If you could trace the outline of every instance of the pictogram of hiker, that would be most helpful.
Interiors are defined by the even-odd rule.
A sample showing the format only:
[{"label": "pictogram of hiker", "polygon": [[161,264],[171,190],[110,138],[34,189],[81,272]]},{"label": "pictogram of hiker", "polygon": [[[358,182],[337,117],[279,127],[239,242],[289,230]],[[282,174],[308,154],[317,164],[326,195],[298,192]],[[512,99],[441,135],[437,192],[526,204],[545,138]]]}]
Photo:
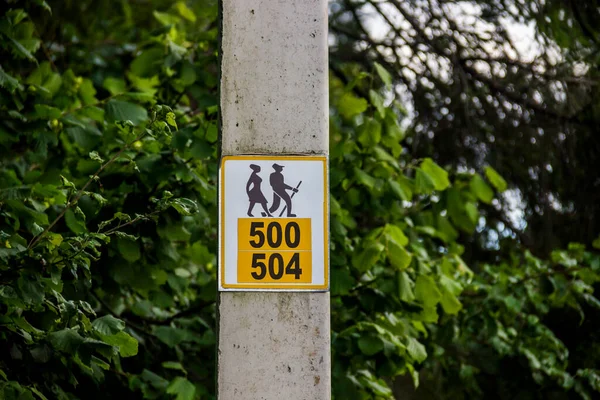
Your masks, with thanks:
[{"label": "pictogram of hiker", "polygon": [[284,167],[277,164],[273,164],[272,166],[275,172],[271,173],[270,178],[270,184],[273,190],[273,200],[271,206],[269,210],[272,213],[276,211],[279,208],[281,199],[285,202],[287,210],[287,217],[296,217],[296,215],[292,213],[292,203],[290,195],[285,190],[292,190],[294,194],[298,192],[298,189],[290,186],[284,183],[284,177],[281,171],[282,171]]},{"label": "pictogram of hiker", "polygon": [[253,217],[252,211],[256,203],[260,203],[265,213],[269,217],[273,216],[269,212],[267,205],[267,200],[261,190],[261,186],[262,180],[258,174],[261,170],[260,166],[251,163],[250,167],[253,171],[246,185],[246,192],[249,198],[250,203],[247,214],[249,217]]}]

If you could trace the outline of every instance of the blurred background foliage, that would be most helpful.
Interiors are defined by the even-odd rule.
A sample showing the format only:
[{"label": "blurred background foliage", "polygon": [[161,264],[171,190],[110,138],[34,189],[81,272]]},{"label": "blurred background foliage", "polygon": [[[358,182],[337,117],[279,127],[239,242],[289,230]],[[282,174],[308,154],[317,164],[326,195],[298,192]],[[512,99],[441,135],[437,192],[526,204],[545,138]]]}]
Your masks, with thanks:
[{"label": "blurred background foliage", "polygon": [[[594,2],[491,0],[342,1],[330,1],[330,133],[333,398],[338,399],[594,399],[600,391],[599,301],[595,294],[600,274],[597,186],[596,93],[598,57],[598,11]],[[121,0],[72,1],[14,0],[3,5],[0,30],[0,399],[103,399],[113,396],[150,399],[211,399],[215,396],[216,182],[218,159],[218,1]]]}]

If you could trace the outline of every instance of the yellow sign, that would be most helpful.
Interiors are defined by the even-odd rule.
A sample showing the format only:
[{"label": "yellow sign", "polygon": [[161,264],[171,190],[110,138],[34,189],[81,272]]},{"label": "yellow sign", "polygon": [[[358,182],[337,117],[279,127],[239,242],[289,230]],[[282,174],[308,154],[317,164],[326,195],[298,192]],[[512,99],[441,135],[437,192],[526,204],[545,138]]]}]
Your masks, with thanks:
[{"label": "yellow sign", "polygon": [[320,291],[329,289],[328,246],[328,208],[327,161],[325,157],[315,156],[229,156],[223,158],[221,165],[220,200],[220,247],[219,290],[307,290]]},{"label": "yellow sign", "polygon": [[306,218],[282,219],[262,219],[240,218],[238,222],[238,281],[246,283],[310,283],[312,274],[311,229],[310,219]]}]

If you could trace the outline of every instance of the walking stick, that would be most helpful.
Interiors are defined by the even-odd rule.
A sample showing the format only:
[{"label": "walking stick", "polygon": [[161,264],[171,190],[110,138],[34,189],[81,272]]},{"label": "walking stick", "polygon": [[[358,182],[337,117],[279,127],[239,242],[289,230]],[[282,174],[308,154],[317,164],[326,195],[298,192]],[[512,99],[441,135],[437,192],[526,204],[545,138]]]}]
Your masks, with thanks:
[{"label": "walking stick", "polygon": [[[282,210],[279,216],[279,217],[283,217],[282,216],[285,211],[287,207],[287,204]],[[299,188],[302,182],[301,180],[296,187],[296,191]],[[293,198],[296,193],[297,192],[293,192],[291,196],[290,195],[290,199]]]}]

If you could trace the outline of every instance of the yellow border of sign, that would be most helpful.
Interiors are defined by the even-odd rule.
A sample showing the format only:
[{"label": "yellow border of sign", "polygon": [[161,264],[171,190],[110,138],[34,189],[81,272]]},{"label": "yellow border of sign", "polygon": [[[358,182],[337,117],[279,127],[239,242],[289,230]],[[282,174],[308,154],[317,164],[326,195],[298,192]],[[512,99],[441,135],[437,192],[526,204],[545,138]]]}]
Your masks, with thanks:
[{"label": "yellow border of sign", "polygon": [[[219,195],[220,219],[219,223],[220,233],[219,249],[220,255],[220,265],[219,267],[221,287],[227,289],[251,289],[255,290],[266,289],[284,291],[307,291],[312,290],[325,291],[329,289],[329,240],[328,177],[328,165],[326,156],[268,155],[241,155],[239,156],[224,156],[221,158],[220,169]],[[312,160],[323,161],[324,186],[323,217],[324,225],[324,285],[313,285],[279,284],[275,285],[271,284],[256,285],[240,284],[225,284],[224,280],[225,256],[224,246],[225,240],[225,223],[224,212],[225,208],[224,181],[225,162],[229,160],[254,160],[252,159],[271,160],[291,160],[295,161]]]}]

